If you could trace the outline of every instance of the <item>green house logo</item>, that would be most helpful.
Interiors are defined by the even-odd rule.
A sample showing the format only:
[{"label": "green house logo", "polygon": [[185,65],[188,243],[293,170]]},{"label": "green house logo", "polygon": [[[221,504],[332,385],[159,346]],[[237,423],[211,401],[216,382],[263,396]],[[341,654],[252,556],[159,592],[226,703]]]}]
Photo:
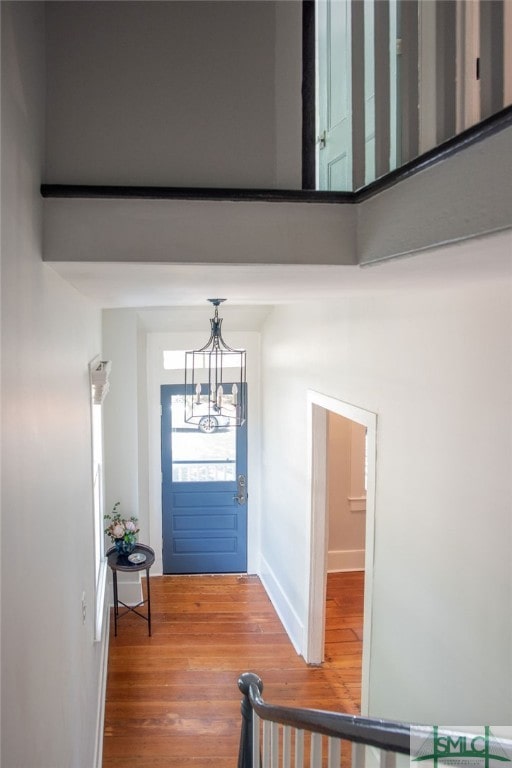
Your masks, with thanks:
[{"label": "green house logo", "polygon": [[450,733],[448,729],[444,730],[438,726],[432,726],[432,732],[415,737],[411,736],[411,766],[416,764],[435,768],[446,766],[467,766],[467,768],[491,768],[511,762],[510,742],[501,742],[492,732],[490,726],[484,726],[481,734],[475,733],[476,728],[472,728],[473,733]]}]

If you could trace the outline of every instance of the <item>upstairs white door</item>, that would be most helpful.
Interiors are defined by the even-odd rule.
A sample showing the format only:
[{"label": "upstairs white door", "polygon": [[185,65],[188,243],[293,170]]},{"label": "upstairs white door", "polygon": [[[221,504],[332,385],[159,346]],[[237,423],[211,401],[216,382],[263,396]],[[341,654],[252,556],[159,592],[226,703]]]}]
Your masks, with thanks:
[{"label": "upstairs white door", "polygon": [[317,142],[317,185],[320,190],[348,191],[352,189],[352,103],[351,84],[352,79],[351,60],[351,0],[317,0],[316,7],[317,51],[317,91],[318,95],[317,118],[318,137]]},{"label": "upstairs white door", "polygon": [[375,154],[376,150],[375,119],[375,47],[374,0],[364,0],[364,85],[365,93],[364,97],[365,119],[365,185],[373,182],[376,177],[376,167]]}]

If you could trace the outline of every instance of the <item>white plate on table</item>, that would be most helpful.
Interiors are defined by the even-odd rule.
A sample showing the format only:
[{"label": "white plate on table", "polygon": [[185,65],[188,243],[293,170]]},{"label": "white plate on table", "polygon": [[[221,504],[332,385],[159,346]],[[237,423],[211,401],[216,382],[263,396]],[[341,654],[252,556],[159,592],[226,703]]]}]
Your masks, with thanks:
[{"label": "white plate on table", "polygon": [[146,555],[142,553],[138,552],[136,552],[129,555],[128,558],[129,561],[134,564],[139,564],[143,563],[146,559]]}]

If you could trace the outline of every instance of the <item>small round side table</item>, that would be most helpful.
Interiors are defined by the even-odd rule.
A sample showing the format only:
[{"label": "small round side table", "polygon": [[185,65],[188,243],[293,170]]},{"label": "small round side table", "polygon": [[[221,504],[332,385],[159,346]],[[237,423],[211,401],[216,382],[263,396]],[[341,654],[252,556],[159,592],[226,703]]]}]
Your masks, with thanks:
[{"label": "small round side table", "polygon": [[[143,544],[136,544],[132,554],[138,553],[145,556],[145,561],[138,563],[134,563],[130,562],[127,555],[119,554],[114,546],[110,547],[106,554],[109,567],[112,569],[113,575],[114,609],[114,620],[115,636],[117,636],[117,625],[120,618],[130,612],[132,612],[148,622],[148,633],[151,637],[151,615],[150,584],[149,571],[155,560],[155,554],[152,548]],[[118,593],[117,572],[137,572],[142,570],[146,570],[146,582],[147,598],[132,607],[119,600]],[[146,615],[140,612],[136,609],[147,603]],[[119,612],[120,605],[127,609],[122,615]]]}]

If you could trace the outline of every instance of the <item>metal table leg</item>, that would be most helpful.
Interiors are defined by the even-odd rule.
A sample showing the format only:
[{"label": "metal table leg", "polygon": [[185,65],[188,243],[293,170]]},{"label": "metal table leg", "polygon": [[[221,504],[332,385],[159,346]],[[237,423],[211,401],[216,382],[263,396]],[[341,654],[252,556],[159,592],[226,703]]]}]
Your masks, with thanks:
[{"label": "metal table leg", "polygon": [[114,602],[114,618],[115,632],[115,636],[117,636],[117,632],[118,606],[118,594],[117,575],[117,571],[113,569],[113,580]]},{"label": "metal table leg", "polygon": [[152,635],[151,620],[151,610],[150,589],[150,585],[149,568],[147,568],[146,571],[147,596],[147,607],[148,627],[148,631],[150,637]]}]

